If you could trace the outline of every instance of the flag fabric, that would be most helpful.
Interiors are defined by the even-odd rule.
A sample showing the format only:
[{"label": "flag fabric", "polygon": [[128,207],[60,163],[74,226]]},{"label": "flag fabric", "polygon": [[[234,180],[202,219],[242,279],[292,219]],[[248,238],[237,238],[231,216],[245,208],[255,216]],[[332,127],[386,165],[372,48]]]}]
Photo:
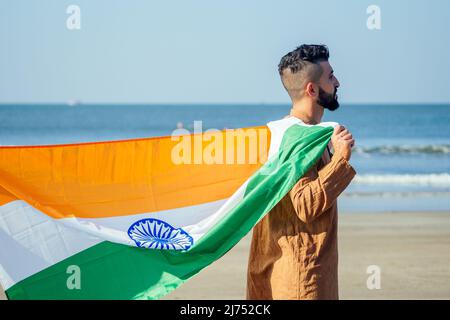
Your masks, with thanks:
[{"label": "flag fabric", "polygon": [[269,122],[266,126],[175,136],[73,144],[33,146],[0,146],[0,282],[9,299],[157,299],[169,293],[229,251],[279,201],[321,156],[329,141],[336,123],[324,122],[317,125],[306,125],[295,117]]}]

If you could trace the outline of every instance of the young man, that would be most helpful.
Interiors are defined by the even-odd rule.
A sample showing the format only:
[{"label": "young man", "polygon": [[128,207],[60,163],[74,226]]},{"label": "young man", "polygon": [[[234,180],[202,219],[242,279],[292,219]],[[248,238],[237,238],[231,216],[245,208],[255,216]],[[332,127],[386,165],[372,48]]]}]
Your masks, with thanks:
[{"label": "young man", "polygon": [[[330,142],[335,152],[332,156],[328,147],[319,161],[303,176],[283,199],[254,227],[249,259],[247,278],[247,299],[338,299],[338,290],[337,197],[348,185],[356,174],[349,161],[354,140],[351,133],[342,126],[336,126]],[[297,118],[307,124],[315,124],[320,123],[325,109],[332,111],[339,107],[336,93],[339,84],[328,61],[329,56],[328,47],[321,45],[303,45],[281,58],[279,69],[282,82],[292,101],[292,108],[289,116]]]}]

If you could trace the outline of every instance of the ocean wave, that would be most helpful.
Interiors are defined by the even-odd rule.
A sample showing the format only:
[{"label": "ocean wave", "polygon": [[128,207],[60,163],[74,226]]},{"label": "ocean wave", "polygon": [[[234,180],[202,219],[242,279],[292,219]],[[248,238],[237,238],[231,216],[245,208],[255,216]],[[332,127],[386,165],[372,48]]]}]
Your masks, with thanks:
[{"label": "ocean wave", "polygon": [[353,183],[360,184],[382,184],[405,185],[429,185],[446,186],[450,186],[450,173],[437,173],[435,174],[384,174],[372,175],[370,174],[356,175],[354,179],[353,178]]},{"label": "ocean wave", "polygon": [[373,197],[396,197],[403,198],[407,197],[412,198],[410,197],[417,198],[429,197],[436,198],[446,198],[450,199],[450,191],[349,191],[345,190],[341,196],[345,198]]},{"label": "ocean wave", "polygon": [[432,154],[450,154],[450,145],[444,144],[440,145],[396,145],[374,146],[369,147],[359,146],[355,146],[354,152],[361,154],[370,154],[374,153],[389,154],[415,154],[419,153]]}]

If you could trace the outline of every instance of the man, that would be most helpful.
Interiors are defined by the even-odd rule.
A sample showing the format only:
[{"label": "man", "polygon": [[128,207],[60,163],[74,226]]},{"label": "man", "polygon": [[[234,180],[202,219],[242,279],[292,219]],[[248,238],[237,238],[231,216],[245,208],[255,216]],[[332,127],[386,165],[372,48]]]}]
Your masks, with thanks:
[{"label": "man", "polygon": [[[336,126],[331,139],[334,154],[327,148],[319,161],[309,169],[284,198],[254,227],[249,259],[247,278],[247,299],[338,299],[337,197],[348,185],[356,174],[349,161],[354,140],[351,133],[342,126]],[[305,123],[314,125],[320,123],[325,109],[336,110],[339,106],[336,92],[339,84],[328,61],[329,56],[328,47],[321,45],[303,45],[281,58],[279,69],[282,82],[292,101],[292,108],[289,116],[298,118]]]}]

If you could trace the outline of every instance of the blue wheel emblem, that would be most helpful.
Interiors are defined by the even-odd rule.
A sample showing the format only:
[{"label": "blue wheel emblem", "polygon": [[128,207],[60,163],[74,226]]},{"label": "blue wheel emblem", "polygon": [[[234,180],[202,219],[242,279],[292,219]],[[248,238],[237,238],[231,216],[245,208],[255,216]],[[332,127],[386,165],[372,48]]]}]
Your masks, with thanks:
[{"label": "blue wheel emblem", "polygon": [[129,237],[135,242],[138,247],[142,247],[150,249],[160,249],[183,250],[189,249],[193,243],[193,239],[187,232],[180,228],[175,228],[169,224],[161,220],[151,218],[147,218],[135,222],[129,227],[128,232]]}]

